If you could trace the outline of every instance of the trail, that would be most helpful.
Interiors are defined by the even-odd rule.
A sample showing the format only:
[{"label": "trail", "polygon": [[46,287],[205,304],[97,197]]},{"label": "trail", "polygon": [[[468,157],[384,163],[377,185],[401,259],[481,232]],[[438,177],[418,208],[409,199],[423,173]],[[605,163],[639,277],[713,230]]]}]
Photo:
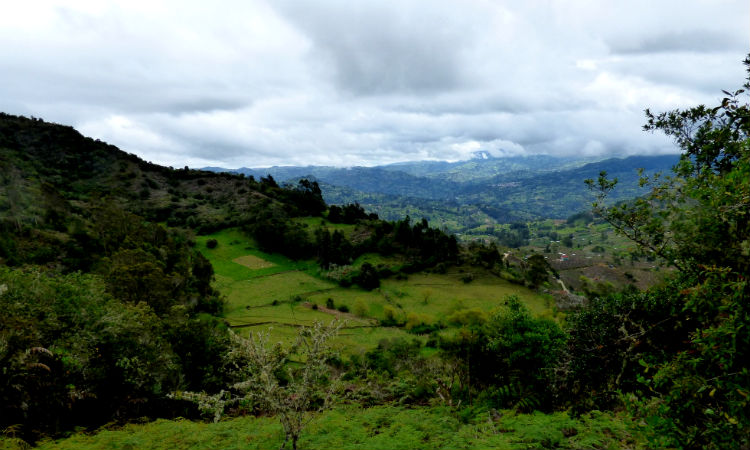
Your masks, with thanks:
[{"label": "trail", "polygon": [[292,269],[288,270],[267,274],[260,275],[244,280],[237,280],[240,281],[249,281],[255,279],[269,277],[280,275],[293,272],[304,272],[300,269]]},{"label": "trail", "polygon": [[556,279],[556,280],[561,286],[565,293],[570,294],[569,290],[567,288],[561,279]]}]

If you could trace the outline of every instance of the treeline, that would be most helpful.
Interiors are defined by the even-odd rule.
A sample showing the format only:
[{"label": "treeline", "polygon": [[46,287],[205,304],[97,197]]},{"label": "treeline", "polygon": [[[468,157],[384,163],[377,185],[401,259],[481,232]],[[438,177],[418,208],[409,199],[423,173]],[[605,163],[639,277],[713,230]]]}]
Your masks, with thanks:
[{"label": "treeline", "polygon": [[[263,201],[244,227],[245,231],[254,238],[263,251],[281,253],[293,259],[316,259],[322,269],[352,264],[357,258],[366,253],[376,253],[387,256],[397,254],[404,259],[401,271],[412,272],[442,264],[454,264],[458,261],[459,247],[455,237],[435,228],[430,227],[425,219],[413,224],[408,216],[401,221],[391,222],[379,220],[376,214],[368,214],[358,203],[341,206],[332,205],[325,214],[315,214],[334,223],[341,223],[362,226],[362,231],[357,241],[353,241],[339,230],[331,231],[323,225],[311,232],[307,226],[293,220],[295,214],[309,216],[309,211],[304,208],[294,210]],[[393,272],[388,268],[376,269],[368,265],[338,280],[344,287],[356,283],[368,289],[378,287],[380,278],[390,276]],[[364,284],[357,280],[368,279]],[[313,189],[318,183],[312,182]],[[319,188],[316,195],[320,198]]]}]

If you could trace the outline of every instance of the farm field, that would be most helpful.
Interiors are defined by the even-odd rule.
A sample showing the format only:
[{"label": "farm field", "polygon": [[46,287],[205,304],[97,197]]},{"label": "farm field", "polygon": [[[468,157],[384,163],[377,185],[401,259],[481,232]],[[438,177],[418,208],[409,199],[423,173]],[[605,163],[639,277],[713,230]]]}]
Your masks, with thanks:
[{"label": "farm field", "polygon": [[[390,278],[382,280],[380,288],[368,291],[355,287],[343,287],[323,277],[314,262],[292,261],[280,255],[264,253],[257,249],[253,241],[235,228],[196,238],[198,248],[211,262],[215,269],[215,287],[226,297],[225,318],[237,332],[269,331],[279,340],[288,342],[296,336],[298,327],[339,318],[347,321],[335,345],[347,354],[361,353],[375,347],[380,340],[399,336],[423,340],[422,336],[409,333],[403,328],[379,326],[381,320],[394,318],[408,328],[412,325],[443,323],[454,313],[464,310],[481,311],[488,315],[503,304],[503,299],[510,295],[516,295],[537,315],[554,316],[549,299],[530,290],[476,269],[455,268],[444,274],[424,273],[414,274],[405,279]],[[390,262],[374,255],[363,255],[354,264]],[[207,248],[208,240],[215,240],[217,244],[214,248]]]}]

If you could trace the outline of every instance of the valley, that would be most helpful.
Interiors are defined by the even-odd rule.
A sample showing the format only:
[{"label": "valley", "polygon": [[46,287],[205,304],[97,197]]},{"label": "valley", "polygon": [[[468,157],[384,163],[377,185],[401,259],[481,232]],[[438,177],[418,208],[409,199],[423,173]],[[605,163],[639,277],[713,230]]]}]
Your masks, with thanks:
[{"label": "valley", "polygon": [[418,219],[425,218],[434,226],[456,233],[471,233],[484,226],[534,221],[542,219],[564,219],[589,209],[595,195],[586,189],[583,180],[597,177],[602,170],[618,180],[618,190],[608,201],[613,202],[642,195],[648,192],[638,186],[638,169],[644,169],[643,176],[653,176],[656,172],[668,173],[679,159],[676,155],[652,156],[633,156],[624,158],[596,159],[557,158],[544,155],[507,158],[496,158],[483,154],[468,162],[442,163],[426,161],[374,167],[334,168],[330,167],[274,167],[263,169],[236,169],[206,168],[213,171],[239,173],[259,179],[271,175],[277,182],[295,184],[301,177],[319,181],[325,201],[330,204],[360,203],[365,209],[387,220],[398,220],[408,215]]}]

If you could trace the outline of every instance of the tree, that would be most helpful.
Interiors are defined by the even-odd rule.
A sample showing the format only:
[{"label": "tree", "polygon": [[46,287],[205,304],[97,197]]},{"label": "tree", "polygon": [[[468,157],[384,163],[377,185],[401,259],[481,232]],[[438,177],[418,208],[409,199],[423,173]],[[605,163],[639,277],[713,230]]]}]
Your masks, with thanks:
[{"label": "tree", "polygon": [[[750,105],[740,103],[740,97],[750,86],[750,75],[744,87],[732,93],[723,91],[727,95],[719,106],[711,108],[702,105],[685,110],[676,110],[655,115],[646,109],[648,121],[644,128],[648,131],[662,131],[673,138],[684,151],[679,163],[674,169],[674,175],[663,180],[660,176],[641,178],[641,186],[651,187],[650,193],[633,201],[606,208],[604,200],[616,185],[617,180],[608,180],[605,172],[596,180],[586,180],[587,184],[597,191],[597,200],[593,210],[647,252],[661,257],[681,271],[694,271],[701,265],[728,267],[744,272],[750,269],[750,223],[748,213],[750,206],[750,185],[747,181],[750,162]],[[750,56],[745,61],[750,74]]]},{"label": "tree", "polygon": [[369,291],[374,289],[380,286],[380,278],[377,269],[369,263],[365,262],[361,267],[355,281],[364,289]]},{"label": "tree", "polygon": [[525,269],[524,274],[530,285],[535,288],[548,279],[548,273],[551,268],[545,257],[539,254],[533,254],[527,260],[527,266]]},{"label": "tree", "polygon": [[[669,315],[673,345],[662,348],[664,355],[644,354],[639,361],[644,371],[638,375],[643,389],[632,398],[632,404],[654,430],[653,438],[658,446],[688,448],[746,448],[750,443],[750,320],[750,286],[747,282],[750,270],[750,104],[739,102],[750,88],[750,59],[749,55],[744,62],[748,69],[748,82],[740,89],[726,94],[720,105],[712,108],[704,106],[655,114],[647,110],[646,131],[661,131],[672,137],[684,152],[671,177],[641,177],[641,185],[651,187],[650,193],[633,201],[607,207],[603,202],[617,183],[602,173],[597,181],[586,180],[599,194],[593,210],[648,253],[660,257],[679,270],[672,288],[661,301],[672,308]],[[654,329],[664,329],[655,317],[641,321],[634,344],[653,339]],[[653,292],[645,295],[657,298]]]},{"label": "tree", "polygon": [[286,349],[279,343],[272,345],[268,333],[250,334],[247,339],[232,333],[234,348],[229,357],[241,381],[233,385],[230,391],[222,391],[214,395],[186,392],[178,393],[175,397],[195,401],[204,411],[213,413],[215,422],[219,419],[228,405],[244,401],[250,401],[265,411],[274,414],[281,422],[285,435],[281,450],[291,441],[292,448],[296,450],[301,433],[311,418],[310,411],[314,410],[321,411],[329,406],[336,386],[335,380],[330,376],[331,371],[327,363],[333,355],[329,341],[335,337],[343,324],[337,321],[332,321],[326,325],[321,322],[301,329],[294,344]]}]

